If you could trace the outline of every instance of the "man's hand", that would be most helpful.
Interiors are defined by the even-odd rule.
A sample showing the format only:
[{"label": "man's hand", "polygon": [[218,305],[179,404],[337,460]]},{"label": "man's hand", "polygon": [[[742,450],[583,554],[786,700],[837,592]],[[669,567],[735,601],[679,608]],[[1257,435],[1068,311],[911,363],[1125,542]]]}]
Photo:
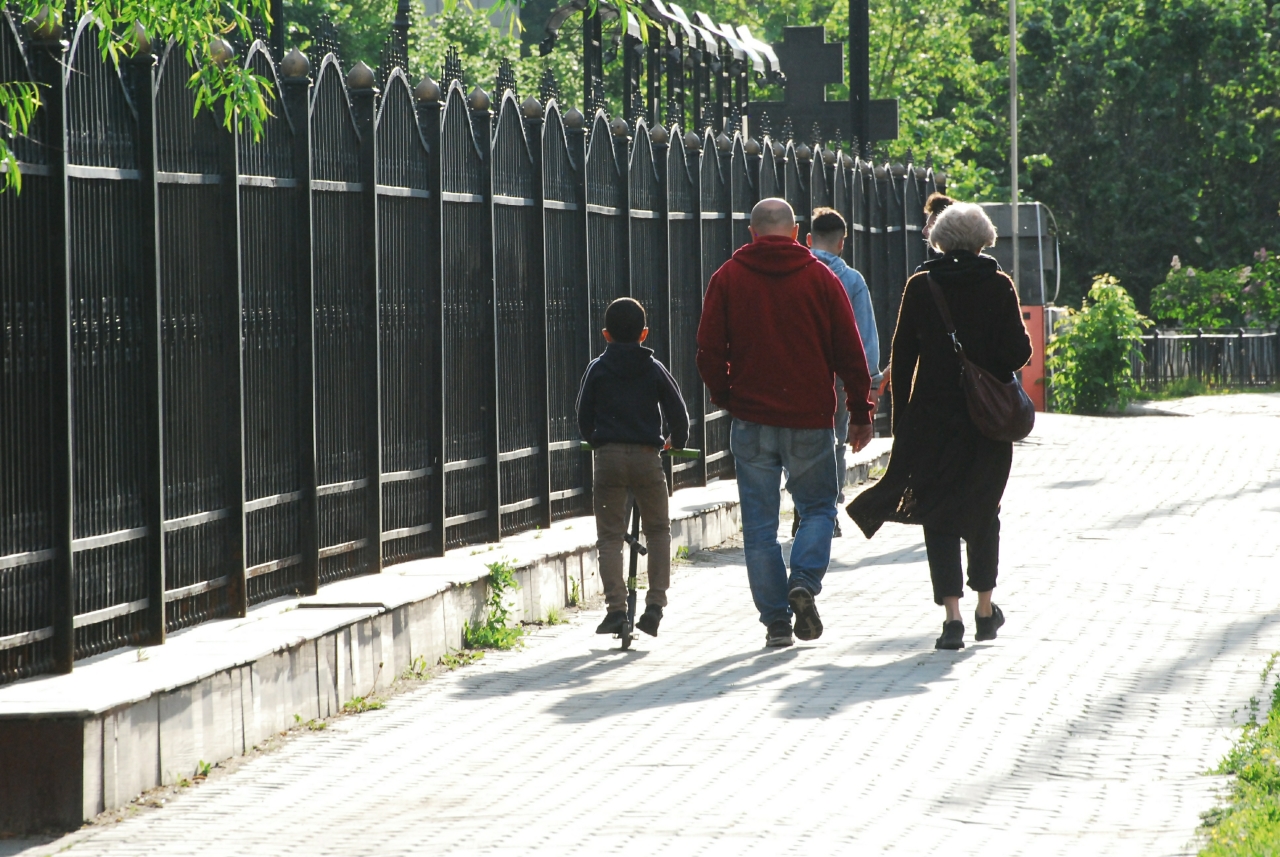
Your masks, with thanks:
[{"label": "man's hand", "polygon": [[867,445],[873,437],[874,432],[872,424],[862,425],[858,425],[850,424],[848,431],[848,441],[852,447],[853,452],[858,452],[867,446]]}]

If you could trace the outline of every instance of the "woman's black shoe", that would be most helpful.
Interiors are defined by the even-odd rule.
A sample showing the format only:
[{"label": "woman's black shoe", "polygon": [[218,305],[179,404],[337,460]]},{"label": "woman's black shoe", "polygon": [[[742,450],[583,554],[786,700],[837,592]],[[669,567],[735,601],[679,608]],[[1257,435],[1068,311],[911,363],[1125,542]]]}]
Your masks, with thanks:
[{"label": "woman's black shoe", "polygon": [[964,626],[961,620],[944,621],[943,634],[935,641],[935,650],[958,650],[964,648]]},{"label": "woman's black shoe", "polygon": [[663,617],[663,611],[661,607],[654,605],[648,605],[644,613],[636,622],[636,628],[655,638],[658,634],[659,623]]},{"label": "woman's black shoe", "polygon": [[1005,619],[998,605],[992,604],[992,615],[988,617],[979,617],[975,611],[976,632],[974,641],[985,641],[997,639],[997,630],[1005,623]]}]

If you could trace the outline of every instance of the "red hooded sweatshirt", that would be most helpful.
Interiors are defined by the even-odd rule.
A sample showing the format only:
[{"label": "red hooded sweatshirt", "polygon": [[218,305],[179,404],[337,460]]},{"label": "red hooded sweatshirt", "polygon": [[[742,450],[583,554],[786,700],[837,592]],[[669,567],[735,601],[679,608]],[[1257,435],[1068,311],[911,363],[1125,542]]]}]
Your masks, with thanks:
[{"label": "red hooded sweatshirt", "polygon": [[874,407],[869,399],[870,379],[861,340],[849,298],[837,277],[804,246],[786,236],[763,236],[742,247],[712,277],[706,294],[698,334],[697,366],[713,402],[740,419],[761,424],[800,429],[833,428],[836,400],[833,373],[844,381],[851,425],[869,425]]}]

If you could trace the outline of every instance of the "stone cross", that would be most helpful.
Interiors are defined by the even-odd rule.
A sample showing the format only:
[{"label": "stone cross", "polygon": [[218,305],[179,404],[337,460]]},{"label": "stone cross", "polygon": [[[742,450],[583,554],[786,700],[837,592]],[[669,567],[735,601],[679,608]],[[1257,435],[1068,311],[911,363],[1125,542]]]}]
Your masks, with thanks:
[{"label": "stone cross", "polygon": [[[821,26],[785,28],[783,41],[773,46],[786,79],[786,97],[784,101],[751,102],[749,110],[755,124],[766,112],[773,127],[779,127],[788,118],[797,129],[807,129],[817,125],[826,140],[842,139],[850,140],[854,137],[848,101],[827,101],[826,86],[843,82],[845,45],[840,42],[825,42],[825,29]],[[898,104],[896,99],[879,99],[870,102],[870,141],[860,141],[864,144],[880,140],[896,139],[898,135]]]}]

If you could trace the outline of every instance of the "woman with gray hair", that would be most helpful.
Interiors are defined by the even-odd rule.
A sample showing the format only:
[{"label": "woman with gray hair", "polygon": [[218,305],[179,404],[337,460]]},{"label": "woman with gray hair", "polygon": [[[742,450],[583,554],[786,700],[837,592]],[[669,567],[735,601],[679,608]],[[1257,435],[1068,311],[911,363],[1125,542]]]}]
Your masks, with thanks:
[{"label": "woman with gray hair", "polygon": [[994,640],[1005,616],[991,600],[998,569],[1001,499],[1011,468],[1012,444],[986,438],[969,417],[961,381],[961,362],[946,327],[934,285],[952,316],[957,338],[969,359],[1001,379],[1010,379],[1032,356],[1014,283],[983,250],[995,244],[995,227],[979,205],[956,202],[940,213],[931,228],[930,243],[941,256],[926,262],[904,287],[890,358],[893,449],[886,475],[847,506],[849,515],[870,539],[886,520],[923,526],[935,602],[947,610],[942,633],[934,646],[939,649],[964,648],[964,627],[959,606],[965,582],[961,564],[960,541],[965,540],[968,563],[968,585],[978,593],[975,640]]}]

